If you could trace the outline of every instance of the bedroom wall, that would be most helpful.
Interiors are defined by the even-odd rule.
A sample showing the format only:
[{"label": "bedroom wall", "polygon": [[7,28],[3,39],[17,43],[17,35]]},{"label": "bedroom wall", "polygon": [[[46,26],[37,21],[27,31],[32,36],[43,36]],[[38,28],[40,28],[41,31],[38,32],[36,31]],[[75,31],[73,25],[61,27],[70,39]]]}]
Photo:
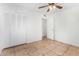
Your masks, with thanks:
[{"label": "bedroom wall", "polygon": [[0,16],[0,25],[1,23],[0,28],[0,47],[1,49],[4,48],[17,45],[19,44],[28,43],[40,40],[42,40],[42,24],[41,15],[39,13],[28,10],[26,9],[28,8],[24,8],[22,7],[18,4],[0,4],[1,8],[0,6],[0,13],[1,11]]},{"label": "bedroom wall", "polygon": [[2,4],[0,4],[0,54],[2,49],[3,49],[4,43],[4,39],[7,39],[3,36],[5,36],[5,30],[4,23],[3,10],[4,10],[2,6]]},{"label": "bedroom wall", "polygon": [[55,23],[55,39],[62,42],[73,45],[79,46],[79,4],[77,3],[68,3],[70,4],[66,3],[64,4],[63,5],[63,9],[61,10],[56,10],[54,15]]}]

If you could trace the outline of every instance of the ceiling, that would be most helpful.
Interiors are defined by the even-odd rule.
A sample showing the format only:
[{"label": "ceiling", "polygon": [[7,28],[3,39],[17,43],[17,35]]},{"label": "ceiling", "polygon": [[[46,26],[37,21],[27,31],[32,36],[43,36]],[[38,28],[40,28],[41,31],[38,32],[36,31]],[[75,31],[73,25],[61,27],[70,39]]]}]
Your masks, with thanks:
[{"label": "ceiling", "polygon": [[31,12],[40,12],[38,13],[43,12],[45,12],[46,9],[45,8],[43,9],[38,9],[39,6],[46,5],[46,3],[7,3],[3,5],[6,5],[8,9],[16,10],[19,11],[23,11],[21,10],[26,11],[27,10]]},{"label": "ceiling", "polygon": [[[7,6],[7,9],[10,9],[18,11],[24,11],[35,12],[45,14],[47,10],[47,8],[38,9],[39,6],[47,5],[47,3],[4,3],[5,6]],[[59,10],[60,9],[55,9],[56,12],[60,12],[68,9],[73,9],[79,6],[79,3],[62,3],[63,7],[63,9]],[[52,11],[48,13],[54,12]]]}]

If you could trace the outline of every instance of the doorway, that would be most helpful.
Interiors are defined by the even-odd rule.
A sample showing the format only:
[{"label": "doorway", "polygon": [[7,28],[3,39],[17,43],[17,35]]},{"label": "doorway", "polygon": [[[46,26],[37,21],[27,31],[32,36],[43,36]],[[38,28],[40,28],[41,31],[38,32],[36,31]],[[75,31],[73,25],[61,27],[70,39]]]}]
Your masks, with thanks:
[{"label": "doorway", "polygon": [[42,22],[42,39],[47,39],[47,19],[46,15],[43,15]]}]

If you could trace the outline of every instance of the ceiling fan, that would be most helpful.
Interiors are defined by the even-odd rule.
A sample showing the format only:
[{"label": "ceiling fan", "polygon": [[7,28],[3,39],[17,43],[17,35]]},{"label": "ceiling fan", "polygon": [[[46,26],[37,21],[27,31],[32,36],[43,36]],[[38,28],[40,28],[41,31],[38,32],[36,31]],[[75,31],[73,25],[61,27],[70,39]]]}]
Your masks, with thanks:
[{"label": "ceiling fan", "polygon": [[60,5],[56,3],[48,3],[48,5],[46,5],[38,7],[39,9],[43,8],[48,7],[47,12],[48,12],[54,8],[62,9],[63,7]]}]

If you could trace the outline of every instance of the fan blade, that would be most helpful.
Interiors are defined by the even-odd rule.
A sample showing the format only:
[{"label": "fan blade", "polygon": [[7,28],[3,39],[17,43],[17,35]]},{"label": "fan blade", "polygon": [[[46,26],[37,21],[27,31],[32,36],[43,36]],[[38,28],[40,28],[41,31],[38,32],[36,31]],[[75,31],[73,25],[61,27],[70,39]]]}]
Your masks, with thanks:
[{"label": "fan blade", "polygon": [[49,6],[47,5],[39,7],[38,6],[39,9],[42,8]]},{"label": "fan blade", "polygon": [[49,12],[51,10],[49,9],[46,11]]},{"label": "fan blade", "polygon": [[63,7],[55,4],[56,7],[60,9],[64,8]]},{"label": "fan blade", "polygon": [[48,5],[54,5],[56,3],[48,3]]}]

